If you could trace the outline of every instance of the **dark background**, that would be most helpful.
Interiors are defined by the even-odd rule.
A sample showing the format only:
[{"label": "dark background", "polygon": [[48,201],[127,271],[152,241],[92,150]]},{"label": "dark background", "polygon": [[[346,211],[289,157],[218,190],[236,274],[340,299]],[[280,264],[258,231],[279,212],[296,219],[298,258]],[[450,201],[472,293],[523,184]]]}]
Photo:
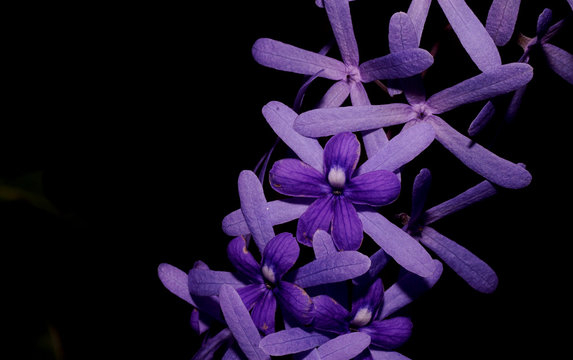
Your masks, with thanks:
[{"label": "dark background", "polygon": [[[141,3],[25,5],[6,13],[9,19],[5,36],[4,107],[0,137],[0,234],[2,241],[2,325],[5,354],[16,349],[20,359],[132,359],[137,358],[190,359],[200,342],[188,325],[191,308],[164,288],[157,277],[157,266],[165,261],[186,271],[200,258],[216,270],[226,270],[225,247],[229,239],[219,227],[223,216],[239,207],[236,183],[240,170],[252,169],[276,139],[261,114],[261,107],[274,99],[291,106],[303,76],[263,68],[252,60],[250,49],[256,38],[269,37],[317,52],[332,36],[325,13],[310,1],[254,1],[242,2],[204,2],[182,5]],[[407,309],[415,325],[412,339],[399,351],[414,359],[470,359],[557,355],[562,348],[570,319],[566,292],[569,286],[570,198],[570,104],[573,88],[538,61],[517,121],[504,127],[499,117],[477,139],[511,161],[525,163],[535,179],[529,187],[501,194],[436,223],[434,228],[471,250],[495,270],[500,280],[497,292],[487,295],[475,292],[447,268],[435,288]],[[408,210],[412,178],[423,166],[432,170],[433,182],[429,205],[436,205],[482,180],[435,143],[404,170],[404,184],[400,200],[384,211],[389,215]],[[429,95],[478,73],[461,48],[436,3],[431,8],[421,47],[429,50],[438,41],[440,45],[434,64],[425,76]],[[392,13],[407,10],[407,3],[360,0],[350,4],[362,60],[387,54],[387,24]],[[532,37],[542,5],[524,0],[516,29]],[[463,133],[484,103],[478,103],[451,111],[443,117]],[[303,106],[310,108],[331,82],[319,79],[309,90]],[[560,19],[571,12],[565,0],[542,2]],[[500,50],[505,63],[517,60],[521,53],[514,40]],[[378,86],[366,84],[373,103],[394,102]],[[572,52],[571,26],[551,42]],[[489,2],[468,1],[484,22]],[[286,149],[279,145],[273,159],[287,155]]]}]

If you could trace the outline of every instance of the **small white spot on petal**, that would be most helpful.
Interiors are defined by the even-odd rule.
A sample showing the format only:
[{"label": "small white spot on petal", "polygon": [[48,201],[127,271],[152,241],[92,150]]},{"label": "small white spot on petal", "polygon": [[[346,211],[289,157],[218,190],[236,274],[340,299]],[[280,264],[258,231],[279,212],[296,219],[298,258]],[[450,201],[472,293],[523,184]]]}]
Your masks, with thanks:
[{"label": "small white spot on petal", "polygon": [[273,270],[273,269],[266,265],[263,265],[262,270],[261,269],[264,278],[268,281],[272,283],[275,283],[276,280],[274,271]]},{"label": "small white spot on petal", "polygon": [[343,188],[346,182],[346,178],[345,173],[343,169],[339,167],[332,167],[329,172],[328,175],[328,181],[331,186],[335,188],[339,189]]},{"label": "small white spot on petal", "polygon": [[352,325],[359,327],[365,326],[366,325],[371,321],[372,317],[372,313],[369,309],[365,307],[366,308],[361,308],[356,314],[354,318],[351,322]]}]

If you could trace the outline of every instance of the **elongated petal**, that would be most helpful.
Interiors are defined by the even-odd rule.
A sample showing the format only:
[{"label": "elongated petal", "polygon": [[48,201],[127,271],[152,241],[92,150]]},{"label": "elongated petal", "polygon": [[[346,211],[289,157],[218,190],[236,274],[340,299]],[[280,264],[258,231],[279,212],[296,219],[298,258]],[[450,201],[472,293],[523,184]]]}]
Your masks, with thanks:
[{"label": "elongated petal", "polygon": [[395,312],[401,309],[430,289],[436,284],[443,271],[442,263],[438,260],[433,260],[435,267],[433,274],[428,277],[422,277],[410,272],[404,272],[405,274],[399,277],[397,282],[395,283],[386,290],[384,294],[384,301],[381,309],[376,319],[381,320],[386,318]]},{"label": "elongated petal", "polygon": [[[288,198],[290,199],[275,200],[267,203],[271,217],[271,220],[274,225],[281,224],[294,220],[300,217],[308,207],[315,199],[299,198]],[[225,234],[232,236],[244,235],[249,234],[250,230],[249,230],[241,210],[238,209],[225,216],[222,222],[222,227]]]},{"label": "elongated petal", "polygon": [[261,340],[260,345],[261,349],[267,354],[273,356],[282,356],[297,353],[317,347],[328,341],[329,337],[314,331],[308,331],[298,327],[282,330],[266,336]]},{"label": "elongated petal", "polygon": [[163,263],[158,266],[158,276],[163,285],[172,293],[182,299],[196,307],[196,306],[190,295],[189,291],[188,282],[188,274],[181,270],[176,267],[166,263]]},{"label": "elongated petal", "polygon": [[377,58],[365,62],[360,65],[360,71],[362,82],[370,82],[376,80],[404,78],[409,77],[422,72],[428,68],[433,64],[433,57],[425,50],[417,48],[402,51],[397,53],[393,53]]},{"label": "elongated petal", "polygon": [[339,49],[343,60],[345,64],[350,65],[357,66],[359,62],[358,48],[353,30],[352,22],[348,0],[332,0],[324,2],[324,7],[326,11]]},{"label": "elongated petal", "polygon": [[427,252],[416,240],[378,213],[369,208],[365,207],[359,210],[358,214],[363,224],[364,231],[390,256],[399,264],[406,269],[423,277],[431,276],[435,270],[435,266],[430,256]]},{"label": "elongated petal", "polygon": [[515,91],[512,97],[505,114],[504,119],[507,123],[511,123],[515,118],[518,112],[521,107],[523,97],[527,89],[527,85],[525,85]]},{"label": "elongated petal", "polygon": [[358,175],[352,178],[345,188],[344,193],[344,197],[354,203],[371,205],[372,206],[381,206],[386,205],[396,200],[400,192],[400,182],[397,176],[392,172],[385,170],[377,170]]},{"label": "elongated petal", "polygon": [[521,0],[493,0],[488,13],[485,27],[497,46],[503,46],[507,44],[512,37],[518,14]]},{"label": "elongated petal", "polygon": [[472,137],[476,135],[481,132],[494,116],[496,110],[494,105],[492,101],[488,101],[484,106],[470,125],[468,129],[468,135]]},{"label": "elongated petal", "polygon": [[332,225],[332,237],[337,249],[342,251],[355,250],[359,250],[363,237],[362,225],[353,204],[345,197],[341,196],[338,196],[334,198],[333,210],[334,214]]},{"label": "elongated petal", "polygon": [[329,171],[334,168],[342,170],[345,175],[345,179],[350,179],[357,165],[360,155],[360,144],[356,136],[350,132],[345,132],[334,135],[326,144],[324,150],[324,172],[331,180]]},{"label": "elongated petal", "polygon": [[323,174],[309,165],[297,159],[282,159],[274,163],[269,173],[269,179],[272,187],[278,192],[285,195],[309,197],[318,197],[329,192],[331,188],[327,183]]},{"label": "elongated petal", "polygon": [[262,251],[269,240],[275,235],[263,190],[262,185],[255,173],[249,170],[245,170],[240,173],[238,181],[238,189],[241,207],[241,210],[251,234],[260,251]]},{"label": "elongated petal", "polygon": [[267,245],[264,251],[262,264],[263,266],[263,273],[271,271],[273,280],[266,278],[273,283],[280,279],[295,263],[299,255],[299,246],[295,238],[289,233],[280,233],[271,240]]},{"label": "elongated petal", "polygon": [[546,58],[551,69],[569,83],[573,85],[573,55],[570,53],[560,48],[550,44],[546,43],[542,45]]},{"label": "elongated petal", "polygon": [[346,77],[346,66],[341,62],[323,55],[309,51],[287,44],[274,40],[266,38],[261,38],[256,41],[252,48],[252,55],[257,62],[262,65],[279,70],[308,75],[313,75],[322,70],[320,77],[336,80],[340,80]]},{"label": "elongated petal", "polygon": [[360,329],[360,331],[370,335],[372,344],[373,344],[387,350],[392,350],[404,344],[408,340],[411,335],[412,329],[412,324],[411,320],[405,317],[397,317],[378,321],[374,321],[369,325]]},{"label": "elongated petal", "polygon": [[330,194],[326,196],[319,198],[312,203],[300,217],[297,226],[297,232],[296,237],[299,242],[300,243],[307,246],[312,246],[312,239],[316,231],[319,230],[330,231],[331,223],[334,216],[334,212],[333,203],[334,205],[333,195]]},{"label": "elongated petal", "polygon": [[224,354],[221,360],[243,360],[244,358],[240,349],[236,344],[237,343],[233,343],[227,350]]},{"label": "elongated petal", "polygon": [[474,289],[484,293],[492,293],[496,288],[498,283],[498,279],[494,271],[487,264],[465,248],[429,227],[425,227],[422,231],[420,242],[434,252]]},{"label": "elongated petal", "polygon": [[192,359],[193,360],[208,359],[212,359],[216,351],[224,344],[229,342],[233,337],[232,333],[229,329],[225,328],[215,335],[205,341],[200,348],[194,355]]},{"label": "elongated petal", "polygon": [[192,295],[203,296],[209,296],[218,295],[220,289],[222,285],[229,285],[236,288],[246,285],[235,277],[235,275],[229,272],[208,270],[204,269],[190,269],[188,277],[188,282],[189,290]]},{"label": "elongated petal", "polygon": [[349,325],[348,318],[350,314],[347,309],[346,309],[333,299],[331,297],[324,295],[319,295],[313,298],[314,308],[314,317],[312,325],[315,329],[339,334],[343,334],[349,331]]},{"label": "elongated petal", "polygon": [[545,8],[539,16],[537,22],[536,33],[537,31],[537,38],[539,39],[543,38],[549,29],[553,16],[552,10],[547,8]]},{"label": "elongated petal", "polygon": [[403,12],[396,12],[390,19],[388,36],[390,52],[395,53],[408,49],[417,48],[419,44],[415,27],[409,15]]},{"label": "elongated petal", "polygon": [[370,354],[372,358],[372,360],[409,360],[411,359],[399,353],[394,351],[390,351],[378,350],[370,349]]},{"label": "elongated petal", "polygon": [[408,104],[393,103],[394,104],[362,106],[353,106],[333,108],[316,109],[310,110],[301,114],[296,118],[293,126],[295,130],[304,136],[313,137],[319,137],[333,135],[342,132],[352,132],[375,129],[404,123],[416,118],[416,114]]},{"label": "elongated petal", "polygon": [[227,247],[227,257],[240,274],[255,282],[262,283],[263,281],[261,274],[261,266],[254,258],[247,248],[247,243],[244,237],[239,236],[232,239]]},{"label": "elongated petal", "polygon": [[369,346],[371,341],[369,336],[367,334],[359,332],[352,333],[341,335],[319,346],[317,350],[321,359],[324,360],[347,360],[355,358],[357,356],[365,349]]},{"label": "elongated petal", "polygon": [[330,87],[322,98],[319,102],[316,107],[319,108],[335,108],[341,106],[348,97],[350,93],[350,87],[345,80],[341,80],[336,82]]},{"label": "elongated petal", "polygon": [[379,276],[379,274],[388,262],[389,258],[383,250],[380,249],[370,256],[371,264],[369,271],[359,277],[353,279],[352,281],[355,286],[367,286],[375,281]]},{"label": "elongated petal", "polygon": [[424,27],[432,0],[412,0],[408,9],[407,13],[412,21],[415,27],[417,35],[419,45],[422,35]]},{"label": "elongated petal", "polygon": [[431,182],[431,174],[428,169],[424,168],[417,175],[414,180],[412,195],[412,206],[411,208],[409,225],[412,224],[417,224],[420,217],[423,214],[425,205],[429,191]]},{"label": "elongated petal", "polygon": [[252,320],[255,325],[259,330],[265,334],[273,333],[275,329],[275,315],[277,306],[276,299],[272,291],[267,289],[262,297],[258,302],[254,304],[251,314]]},{"label": "elongated petal", "polygon": [[531,79],[533,75],[533,70],[530,65],[523,63],[512,63],[491,68],[488,71],[461,82],[430,97],[427,102],[428,106],[434,109],[434,113],[439,114],[450,110],[462,105],[492,98],[496,96],[510,92],[519,88],[528,83]]},{"label": "elongated petal", "polygon": [[387,145],[383,148],[374,156],[370,158],[357,169],[357,175],[379,170],[385,170],[394,172],[412,160],[427,148],[433,141],[435,137],[435,133],[433,127],[426,122],[417,122],[412,126],[404,129],[397,135],[390,140]]},{"label": "elongated petal", "polygon": [[519,165],[515,164],[496,155],[480,145],[467,138],[458,132],[441,119],[433,116],[432,123],[436,132],[436,137],[438,141],[468,167],[488,180],[502,187],[516,189],[526,187],[531,181],[531,175],[526,169]]},{"label": "elongated petal", "polygon": [[433,207],[427,210],[424,215],[424,224],[428,225],[448,215],[463,209],[469,206],[492,196],[498,193],[498,189],[491,184],[491,182],[485,180],[476,185],[456,196]]},{"label": "elongated petal", "polygon": [[248,311],[245,307],[236,291],[231,286],[225,285],[221,287],[220,296],[221,309],[228,326],[239,346],[249,360],[256,360],[271,359],[258,347],[261,337]]},{"label": "elongated petal", "polygon": [[285,143],[289,148],[293,150],[302,161],[310,165],[320,171],[323,167],[323,149],[317,140],[302,136],[292,129],[295,120],[298,114],[282,103],[275,101],[271,101],[263,107],[262,112],[268,123],[274,131]]},{"label": "elongated petal", "polygon": [[308,325],[312,320],[314,315],[313,310],[313,303],[310,297],[303,288],[295,284],[282,280],[274,290],[274,293],[283,311],[287,313],[291,316],[301,325]]},{"label": "elongated petal", "polygon": [[464,0],[437,0],[462,45],[470,57],[481,71],[486,71],[495,67],[501,65],[501,59],[495,43],[480,21],[468,6]]},{"label": "elongated petal", "polygon": [[304,288],[325,284],[349,280],[361,275],[367,272],[370,266],[370,260],[367,256],[356,251],[341,251],[324,258],[320,258],[310,262],[296,270],[292,277],[292,282]]},{"label": "elongated petal", "polygon": [[325,231],[321,230],[317,230],[314,235],[313,240],[313,250],[316,258],[324,258],[330,256],[338,251],[335,246],[331,236]]}]

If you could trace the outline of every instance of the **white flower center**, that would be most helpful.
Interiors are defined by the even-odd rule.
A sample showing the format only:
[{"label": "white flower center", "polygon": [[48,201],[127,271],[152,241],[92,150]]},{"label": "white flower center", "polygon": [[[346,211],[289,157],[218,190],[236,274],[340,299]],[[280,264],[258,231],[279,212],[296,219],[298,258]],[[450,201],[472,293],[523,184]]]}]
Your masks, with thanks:
[{"label": "white flower center", "polygon": [[274,284],[276,280],[274,271],[273,270],[273,269],[266,265],[263,265],[262,270],[261,269],[264,278],[268,281]]},{"label": "white flower center", "polygon": [[420,104],[416,104],[412,106],[413,110],[417,113],[417,116],[419,120],[424,120],[429,116],[433,114],[434,110],[430,107],[425,104],[426,103],[422,103]]},{"label": "white flower center", "polygon": [[331,186],[337,189],[342,189],[344,186],[346,182],[346,178],[345,173],[343,169],[339,167],[332,167],[329,172],[328,175],[328,181]]},{"label": "white flower center", "polygon": [[371,321],[372,317],[372,313],[369,309],[365,307],[366,308],[361,308],[356,314],[354,318],[351,322],[351,324],[357,327],[361,327],[366,325]]}]

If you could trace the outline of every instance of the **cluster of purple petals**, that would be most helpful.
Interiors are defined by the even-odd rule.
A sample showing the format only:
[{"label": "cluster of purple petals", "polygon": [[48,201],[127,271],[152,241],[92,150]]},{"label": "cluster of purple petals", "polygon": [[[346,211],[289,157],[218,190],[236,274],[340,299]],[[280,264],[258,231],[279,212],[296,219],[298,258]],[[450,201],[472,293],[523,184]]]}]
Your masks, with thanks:
[{"label": "cluster of purple petals", "polygon": [[[409,359],[398,351],[409,339],[416,321],[396,313],[436,285],[443,271],[452,271],[481,294],[494,292],[499,281],[494,270],[471,251],[431,227],[442,218],[491,197],[503,189],[520,189],[528,186],[533,177],[523,164],[506,159],[471,139],[493,115],[499,96],[514,94],[508,112],[515,113],[525,88],[534,75],[528,59],[538,53],[543,53],[550,68],[569,83],[573,83],[573,56],[549,42],[564,25],[548,8],[540,15],[535,38],[517,37],[524,50],[522,58],[504,64],[497,49],[515,38],[515,26],[521,4],[519,0],[494,0],[484,22],[478,18],[464,0],[436,0],[474,66],[475,75],[432,94],[426,94],[423,73],[433,65],[433,56],[420,45],[432,0],[412,0],[408,8],[391,16],[388,29],[389,54],[369,60],[360,59],[352,21],[350,0],[316,0],[329,20],[341,59],[326,55],[327,51],[314,52],[268,38],[257,39],[251,50],[255,61],[263,66],[307,76],[292,107],[278,101],[267,102],[261,113],[281,141],[292,150],[294,157],[279,159],[256,171],[244,170],[238,176],[239,208],[222,219],[222,229],[229,237],[225,253],[234,271],[219,271],[198,260],[188,272],[168,264],[159,265],[158,276],[168,290],[191,305],[191,328],[205,339],[193,359],[212,359],[216,354],[224,359],[264,359],[291,354],[294,359]],[[426,206],[432,183],[430,168],[419,168],[411,189],[403,189],[403,170],[435,141],[482,180],[463,192],[431,207]],[[446,119],[447,112],[478,101],[486,105],[473,122],[467,137]],[[316,78],[330,79],[333,83],[314,107],[301,113],[301,100]],[[372,105],[364,83],[385,81],[389,96],[403,95],[405,100]],[[411,205],[396,221],[383,211],[405,193],[411,193]],[[400,277],[387,284],[381,271],[391,264],[400,267]],[[293,232],[278,232],[278,226],[293,225]],[[390,127],[400,129],[391,137],[385,130]],[[364,241],[377,250],[367,254]],[[269,192],[265,190],[264,178],[268,175]]]}]

